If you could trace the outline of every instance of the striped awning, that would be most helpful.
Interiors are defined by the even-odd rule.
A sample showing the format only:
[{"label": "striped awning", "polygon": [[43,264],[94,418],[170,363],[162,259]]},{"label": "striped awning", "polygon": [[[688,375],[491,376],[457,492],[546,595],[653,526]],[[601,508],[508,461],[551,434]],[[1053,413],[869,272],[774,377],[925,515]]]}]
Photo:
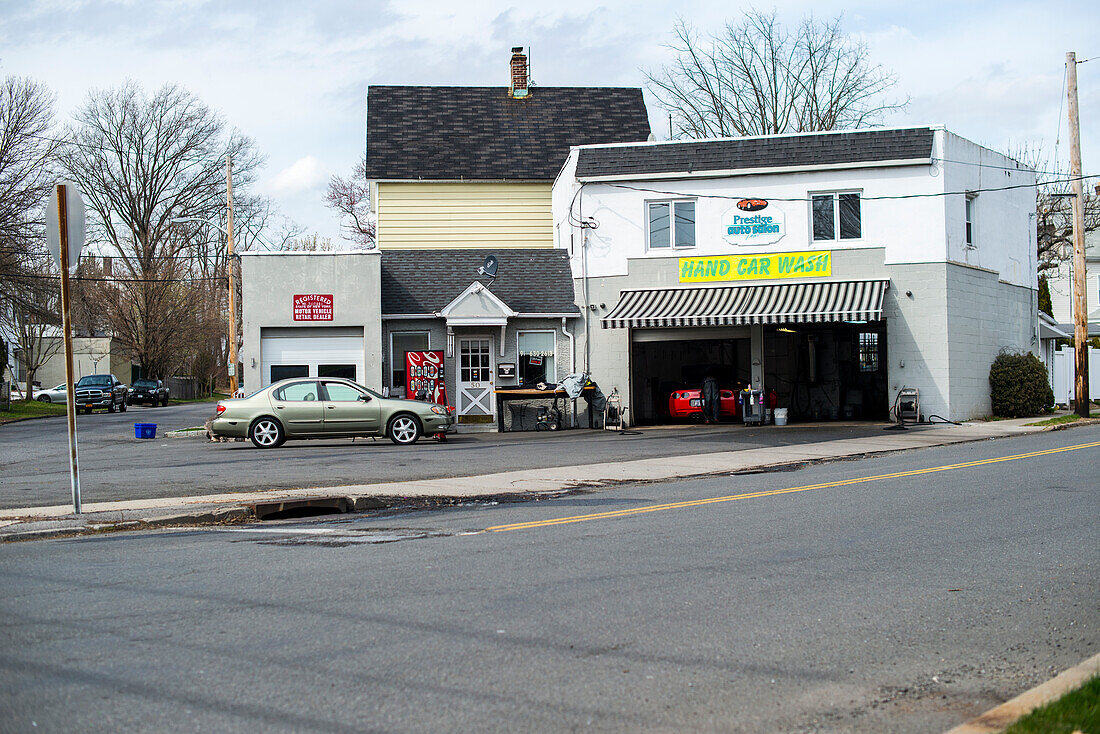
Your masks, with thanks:
[{"label": "striped awning", "polygon": [[819,322],[872,321],[881,319],[884,295],[889,285],[889,280],[863,280],[744,286],[696,287],[622,291],[618,303],[601,322],[603,328],[691,327]]}]

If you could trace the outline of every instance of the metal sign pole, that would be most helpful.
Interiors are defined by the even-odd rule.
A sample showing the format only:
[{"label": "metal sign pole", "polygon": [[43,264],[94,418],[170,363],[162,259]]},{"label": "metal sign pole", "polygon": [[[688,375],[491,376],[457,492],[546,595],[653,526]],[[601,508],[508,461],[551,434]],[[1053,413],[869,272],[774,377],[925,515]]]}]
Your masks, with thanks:
[{"label": "metal sign pole", "polygon": [[72,499],[75,514],[81,514],[81,505],[76,427],[74,375],[72,353],[69,283],[69,254],[67,198],[65,185],[56,185],[60,247],[61,291],[64,348],[66,375],[66,395]]}]

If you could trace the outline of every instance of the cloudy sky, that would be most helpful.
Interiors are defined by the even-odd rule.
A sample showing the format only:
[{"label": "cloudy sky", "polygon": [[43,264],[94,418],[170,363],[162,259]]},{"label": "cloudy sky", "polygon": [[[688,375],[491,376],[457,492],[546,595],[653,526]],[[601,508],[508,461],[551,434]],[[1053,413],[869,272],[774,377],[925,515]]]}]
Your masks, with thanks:
[{"label": "cloudy sky", "polygon": [[[129,77],[151,90],[171,81],[183,84],[255,141],[268,160],[259,184],[283,212],[311,232],[339,240],[338,222],[320,201],[328,176],[349,172],[364,148],[366,87],[371,84],[507,85],[510,46],[530,46],[532,80],[541,85],[643,86],[643,69],[657,69],[669,59],[670,30],[678,16],[704,31],[719,29],[744,6],[729,2],[586,1],[562,0],[553,3],[372,1],[290,0],[118,0],[0,0],[0,74],[31,75],[56,91],[58,117],[66,121],[90,89],[117,86]],[[908,108],[885,121],[894,125],[937,123],[987,146],[1002,149],[1041,144],[1052,154],[1061,129],[1058,158],[1068,160],[1063,83],[1065,51],[1076,50],[1079,60],[1100,57],[1100,4],[1094,1],[906,2],[816,0],[813,4],[780,0],[775,5],[782,19],[793,24],[812,9],[819,18],[844,14],[844,30],[868,42],[873,59],[898,75],[897,93],[912,98]],[[1078,66],[1085,173],[1100,173],[1100,58]],[[654,128],[659,138],[667,137],[667,117],[647,94]]]}]

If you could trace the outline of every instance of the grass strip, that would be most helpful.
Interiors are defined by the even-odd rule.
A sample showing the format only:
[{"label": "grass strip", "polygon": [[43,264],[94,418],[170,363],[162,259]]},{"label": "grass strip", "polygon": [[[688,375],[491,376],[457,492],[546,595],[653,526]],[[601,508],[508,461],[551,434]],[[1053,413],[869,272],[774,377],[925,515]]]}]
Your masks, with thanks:
[{"label": "grass strip", "polygon": [[1020,719],[1006,730],[1004,734],[1073,734],[1077,732],[1084,734],[1100,734],[1100,675],[1092,678],[1081,687],[1064,695],[1059,699],[1036,709]]},{"label": "grass strip", "polygon": [[66,407],[64,403],[48,403],[35,400],[30,402],[20,400],[11,402],[9,410],[0,410],[0,424],[30,418],[59,415],[65,415]]},{"label": "grass strip", "polygon": [[[1042,421],[1024,424],[1028,426],[1051,426],[1062,425],[1075,422],[1083,418],[1075,413],[1070,414],[1056,416]],[[1100,412],[1095,412],[1090,414],[1090,418],[1100,418]]]}]

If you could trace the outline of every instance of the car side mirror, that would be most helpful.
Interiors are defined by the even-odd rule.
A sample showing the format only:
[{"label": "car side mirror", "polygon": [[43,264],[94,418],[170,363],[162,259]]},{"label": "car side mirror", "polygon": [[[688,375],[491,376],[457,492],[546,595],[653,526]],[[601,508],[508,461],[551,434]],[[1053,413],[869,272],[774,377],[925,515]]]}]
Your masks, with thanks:
[{"label": "car side mirror", "polygon": [[361,394],[358,398],[359,401],[364,402],[370,402],[371,400],[371,396],[366,394]]}]

